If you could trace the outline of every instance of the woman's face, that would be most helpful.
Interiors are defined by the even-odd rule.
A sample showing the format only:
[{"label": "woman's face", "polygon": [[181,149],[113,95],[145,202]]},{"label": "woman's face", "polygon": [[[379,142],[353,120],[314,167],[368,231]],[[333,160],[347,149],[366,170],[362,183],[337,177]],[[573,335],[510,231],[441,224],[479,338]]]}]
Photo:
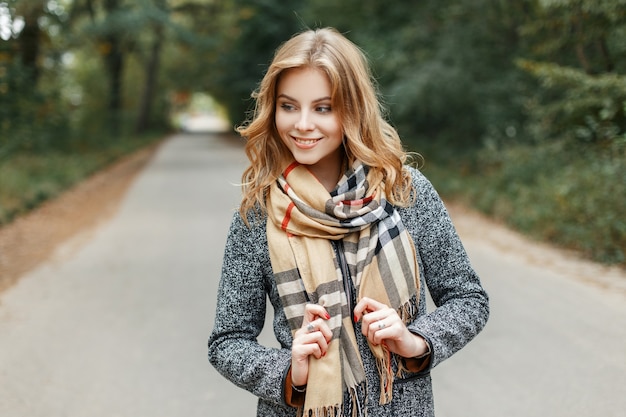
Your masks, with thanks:
[{"label": "woman's face", "polygon": [[307,167],[329,191],[335,187],[341,173],[342,161],[342,128],[338,115],[331,106],[331,87],[328,78],[321,70],[313,68],[299,68],[287,70],[282,74],[277,87],[275,122],[277,130],[282,140],[291,152],[296,161]]}]

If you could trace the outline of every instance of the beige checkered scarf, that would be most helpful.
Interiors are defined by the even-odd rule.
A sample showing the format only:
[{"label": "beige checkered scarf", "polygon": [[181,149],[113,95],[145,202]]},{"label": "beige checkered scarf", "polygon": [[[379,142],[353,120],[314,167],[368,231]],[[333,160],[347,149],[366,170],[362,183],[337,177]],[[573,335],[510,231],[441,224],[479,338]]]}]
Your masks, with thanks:
[{"label": "beige checkered scarf", "polygon": [[[356,390],[364,388],[365,374],[355,337],[351,311],[349,311],[341,269],[330,241],[343,239],[346,259],[358,299],[366,296],[396,308],[403,320],[407,323],[416,312],[411,308],[419,292],[418,271],[414,245],[396,210],[385,198],[383,182],[368,173],[368,168],[357,161],[343,176],[336,190],[330,194],[306,167],[293,162],[269,190],[267,234],[272,267],[283,306],[293,334],[302,326],[305,303],[316,303],[325,307],[331,317],[327,322],[334,336],[326,356],[318,360],[311,356],[305,402],[303,411],[306,416],[340,416],[343,411],[343,392],[347,389],[352,399],[352,415],[361,408],[356,402]],[[391,354],[383,344],[369,347],[376,357],[381,383],[380,404],[391,401],[393,377],[391,369]]]}]

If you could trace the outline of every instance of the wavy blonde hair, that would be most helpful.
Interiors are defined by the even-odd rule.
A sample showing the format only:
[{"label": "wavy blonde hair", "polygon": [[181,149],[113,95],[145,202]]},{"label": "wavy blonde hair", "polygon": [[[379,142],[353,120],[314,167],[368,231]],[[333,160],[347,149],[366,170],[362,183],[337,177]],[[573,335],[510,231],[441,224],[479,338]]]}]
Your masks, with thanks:
[{"label": "wavy blonde hair", "polygon": [[294,36],[277,49],[273,60],[256,91],[252,95],[256,105],[251,119],[237,130],[247,141],[245,149],[250,165],[242,174],[243,194],[240,212],[245,220],[250,212],[256,210],[262,214],[266,212],[265,195],[269,187],[280,175],[293,156],[280,138],[275,125],[276,91],[281,74],[286,70],[305,67],[320,69],[325,73],[331,84],[331,105],[343,125],[344,145],[347,161],[351,165],[356,159],[369,166],[375,175],[384,180],[386,196],[395,205],[403,206],[408,204],[412,197],[411,176],[403,167],[408,158],[397,132],[383,117],[383,111],[365,55],[358,47],[333,28],[324,28],[315,30],[308,30]]}]

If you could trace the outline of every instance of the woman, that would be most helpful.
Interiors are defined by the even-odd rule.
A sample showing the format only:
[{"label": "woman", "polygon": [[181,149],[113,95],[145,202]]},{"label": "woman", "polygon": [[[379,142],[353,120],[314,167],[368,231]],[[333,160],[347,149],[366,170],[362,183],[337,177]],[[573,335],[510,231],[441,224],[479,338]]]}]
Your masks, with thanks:
[{"label": "woman", "polygon": [[[209,341],[209,361],[228,379],[259,397],[257,416],[414,416],[434,416],[430,370],[464,346],[484,327],[488,317],[488,299],[471,265],[439,196],[421,173],[409,166],[397,133],[383,118],[368,65],[360,49],[332,28],[303,32],[280,46],[255,95],[256,107],[252,120],[238,131],[247,139],[246,152],[251,164],[243,173],[243,197],[239,212],[234,215],[227,240],[217,302],[215,325]],[[274,308],[274,333],[281,349],[265,347],[256,342],[264,323],[267,297]],[[426,313],[425,290],[426,285],[438,309]]]}]

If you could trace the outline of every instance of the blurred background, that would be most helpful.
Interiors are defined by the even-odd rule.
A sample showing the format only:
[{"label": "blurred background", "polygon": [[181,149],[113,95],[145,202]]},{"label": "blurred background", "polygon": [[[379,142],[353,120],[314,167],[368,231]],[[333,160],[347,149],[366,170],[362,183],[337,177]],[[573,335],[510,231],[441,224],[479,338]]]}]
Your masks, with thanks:
[{"label": "blurred background", "polygon": [[250,96],[279,44],[304,28],[334,26],[363,48],[371,62],[392,124],[398,128],[407,148],[424,156],[423,169],[444,196],[467,204],[533,237],[579,251],[589,258],[609,264],[626,264],[626,4],[623,0],[437,0],[405,1],[343,0],[258,0],[0,0],[0,227],[124,155],[161,140],[174,130],[202,130],[210,118],[228,129],[244,121],[251,105]]}]

